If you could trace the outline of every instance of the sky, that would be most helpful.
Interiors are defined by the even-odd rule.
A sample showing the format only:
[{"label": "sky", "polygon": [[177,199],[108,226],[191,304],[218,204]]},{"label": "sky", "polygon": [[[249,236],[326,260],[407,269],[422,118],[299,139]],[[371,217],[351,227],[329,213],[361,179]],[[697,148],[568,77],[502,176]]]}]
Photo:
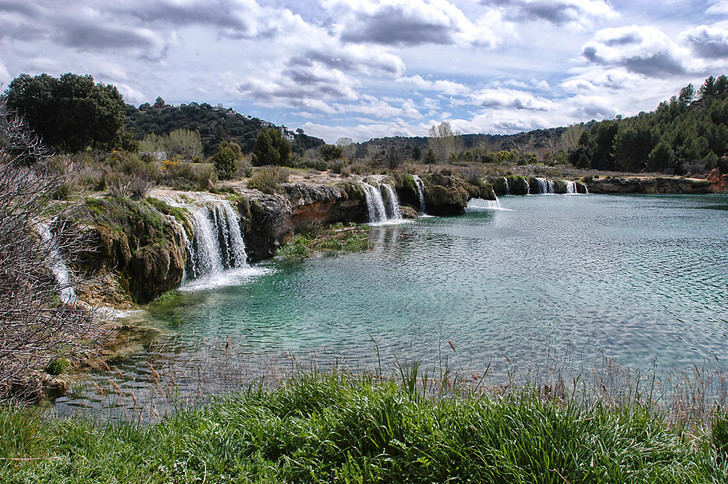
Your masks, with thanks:
[{"label": "sky", "polygon": [[97,82],[116,84],[128,103],[136,105],[162,97],[168,104],[203,103],[217,104],[334,142],[343,136],[359,141],[386,136],[426,136],[431,125],[448,120],[453,129],[464,133],[505,134],[630,115],[651,110],[689,83],[699,86],[707,75],[728,74],[728,0],[353,0],[63,0],[0,0],[0,82],[5,86],[19,74],[92,74]]}]

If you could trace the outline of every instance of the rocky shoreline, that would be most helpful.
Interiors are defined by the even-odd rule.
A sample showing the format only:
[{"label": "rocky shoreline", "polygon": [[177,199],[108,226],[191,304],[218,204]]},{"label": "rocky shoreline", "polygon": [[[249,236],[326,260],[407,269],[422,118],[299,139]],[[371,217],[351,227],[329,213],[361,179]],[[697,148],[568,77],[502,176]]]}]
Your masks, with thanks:
[{"label": "rocky shoreline", "polygon": [[225,191],[214,194],[206,192],[189,192],[160,188],[152,190],[145,200],[111,200],[100,197],[86,198],[79,211],[85,215],[74,221],[77,225],[77,234],[90,249],[72,267],[81,277],[79,291],[80,299],[90,304],[126,308],[145,303],[180,285],[189,266],[189,251],[184,247],[195,237],[190,207],[224,202],[234,209],[245,248],[246,262],[252,263],[273,257],[278,249],[295,235],[313,226],[324,226],[340,223],[366,223],[369,219],[365,184],[388,185],[397,196],[402,218],[417,218],[423,203],[429,215],[456,215],[464,213],[469,200],[475,197],[493,201],[499,196],[543,193],[656,194],[698,194],[718,191],[722,188],[714,180],[673,177],[585,177],[577,181],[511,175],[467,179],[445,172],[415,176],[406,174],[358,176],[329,175],[316,177],[297,175],[271,194],[248,188],[243,181],[225,185]]}]

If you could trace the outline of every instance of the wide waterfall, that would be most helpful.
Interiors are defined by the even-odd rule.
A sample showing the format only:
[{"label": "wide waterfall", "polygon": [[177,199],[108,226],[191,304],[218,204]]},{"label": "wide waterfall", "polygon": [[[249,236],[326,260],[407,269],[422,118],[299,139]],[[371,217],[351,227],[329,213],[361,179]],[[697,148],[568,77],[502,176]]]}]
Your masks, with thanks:
[{"label": "wide waterfall", "polygon": [[[425,214],[426,208],[424,194],[424,183],[419,176],[413,175],[414,180],[418,191],[419,201],[419,215],[421,216]],[[507,180],[506,185],[507,187]]]},{"label": "wide waterfall", "polygon": [[51,230],[51,223],[43,221],[38,223],[36,226],[40,236],[48,252],[48,259],[49,267],[55,278],[60,289],[59,297],[63,303],[68,304],[75,303],[77,299],[76,293],[70,281],[70,271],[58,248],[58,244]]},{"label": "wide waterfall", "polygon": [[548,187],[548,183],[546,179],[542,178],[536,178],[538,189],[538,193],[541,194],[547,193],[549,192]]},{"label": "wide waterfall", "polygon": [[572,181],[566,181],[567,193],[569,194],[573,194],[577,193],[577,191],[576,182]]},{"label": "wide waterfall", "polygon": [[186,270],[192,279],[221,273],[228,269],[247,267],[247,258],[244,241],[240,229],[239,218],[228,201],[220,200],[212,204],[194,208],[192,212],[192,222],[194,230],[194,236],[188,249],[188,261]]},{"label": "wide waterfall", "polygon": [[[366,182],[362,182],[362,186],[364,187],[369,216],[369,223],[382,223],[392,219],[388,214],[381,191],[381,184],[376,187]],[[396,200],[396,196],[388,185],[384,184],[392,191],[393,196],[390,198]],[[391,208],[389,213],[392,213]]]},{"label": "wide waterfall", "polygon": [[552,180],[548,180],[547,185],[547,193],[555,193],[555,185],[553,181]]},{"label": "wide waterfall", "polygon": [[186,209],[190,213],[189,221],[193,229],[193,237],[189,239],[183,226],[172,217],[168,217],[178,228],[186,248],[187,259],[183,281],[188,282],[221,274],[228,270],[248,267],[244,240],[240,227],[240,218],[229,201],[208,195],[198,194],[190,194],[182,198],[169,192],[160,191],[151,195],[161,200],[169,205]]}]

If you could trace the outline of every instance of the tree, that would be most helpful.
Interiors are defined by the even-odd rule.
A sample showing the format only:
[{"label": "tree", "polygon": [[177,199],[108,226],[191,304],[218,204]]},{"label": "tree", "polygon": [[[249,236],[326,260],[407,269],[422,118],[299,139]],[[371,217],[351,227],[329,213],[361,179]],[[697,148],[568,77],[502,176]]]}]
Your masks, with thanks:
[{"label": "tree", "polygon": [[284,165],[290,160],[291,148],[290,143],[284,138],[279,130],[275,128],[266,128],[261,131],[256,140],[255,146],[253,150],[253,164],[257,166],[268,165]]},{"label": "tree", "polygon": [[[63,222],[68,216],[64,209],[48,204],[53,195],[66,180],[66,176],[51,174],[45,165],[48,155],[38,138],[27,130],[22,120],[7,111],[4,96],[0,101],[0,262],[0,374],[0,399],[6,398],[13,387],[25,380],[29,371],[41,369],[49,363],[52,356],[78,349],[84,341],[96,340],[101,336],[92,314],[69,297],[65,299],[61,297],[71,284],[52,274],[59,257],[72,261],[84,250],[71,225]],[[33,390],[25,386],[29,393],[19,396],[33,398]],[[41,236],[41,227],[47,236]]]},{"label": "tree", "polygon": [[430,128],[428,144],[434,155],[438,161],[444,161],[448,158],[450,154],[456,153],[461,150],[463,144],[459,132],[454,132],[448,121],[444,121],[438,125],[434,125]]},{"label": "tree", "polygon": [[343,148],[340,146],[326,144],[321,146],[319,150],[321,155],[325,161],[331,161],[343,158]]},{"label": "tree", "polygon": [[655,172],[662,172],[672,167],[674,162],[674,153],[671,147],[663,141],[661,140],[649,154],[647,161],[647,170]]},{"label": "tree", "polygon": [[23,73],[12,81],[7,90],[7,106],[24,118],[30,128],[37,132],[47,145],[69,152],[75,152],[90,146],[98,148],[109,149],[119,144],[121,139],[125,106],[122,96],[114,86],[94,83],[93,77],[89,75],[84,76],[68,73],[57,79],[45,74],[33,77]]},{"label": "tree", "polygon": [[436,163],[436,159],[433,150],[430,148],[428,148],[427,152],[424,159],[424,163],[427,164],[434,164]]},{"label": "tree", "polygon": [[418,161],[421,159],[422,155],[422,151],[420,147],[416,145],[415,145],[412,150],[412,157],[414,161]]},{"label": "tree", "polygon": [[236,154],[234,150],[229,146],[221,146],[219,150],[213,155],[212,160],[218,175],[218,179],[227,180],[231,179],[237,169]]}]

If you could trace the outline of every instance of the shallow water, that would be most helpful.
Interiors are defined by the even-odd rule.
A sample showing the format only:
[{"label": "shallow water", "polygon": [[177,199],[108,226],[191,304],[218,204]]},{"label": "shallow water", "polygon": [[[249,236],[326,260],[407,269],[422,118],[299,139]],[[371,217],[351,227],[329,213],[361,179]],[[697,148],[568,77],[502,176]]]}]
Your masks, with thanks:
[{"label": "shallow water", "polygon": [[[476,201],[463,217],[424,218],[411,223],[372,227],[371,236],[376,248],[370,252],[289,263],[275,262],[256,267],[247,277],[237,272],[230,285],[204,289],[205,284],[185,288],[164,302],[149,305],[148,320],[165,334],[143,344],[143,351],[115,362],[126,378],[116,380],[124,393],[149,391],[153,375],[146,363],[175,376],[175,391],[185,396],[227,391],[252,378],[275,373],[296,361],[338,364],[352,368],[392,367],[392,361],[416,360],[436,368],[447,365],[465,372],[480,372],[489,365],[492,378],[500,378],[514,366],[546,367],[564,359],[573,367],[593,365],[598,359],[613,359],[617,364],[664,375],[710,361],[728,360],[728,214],[724,209],[727,196],[578,196],[546,195],[501,198],[502,210],[491,210]],[[80,406],[95,409],[122,404],[88,385],[56,403],[59,414],[72,413]],[[110,375],[94,373],[92,383],[102,387]]]}]

